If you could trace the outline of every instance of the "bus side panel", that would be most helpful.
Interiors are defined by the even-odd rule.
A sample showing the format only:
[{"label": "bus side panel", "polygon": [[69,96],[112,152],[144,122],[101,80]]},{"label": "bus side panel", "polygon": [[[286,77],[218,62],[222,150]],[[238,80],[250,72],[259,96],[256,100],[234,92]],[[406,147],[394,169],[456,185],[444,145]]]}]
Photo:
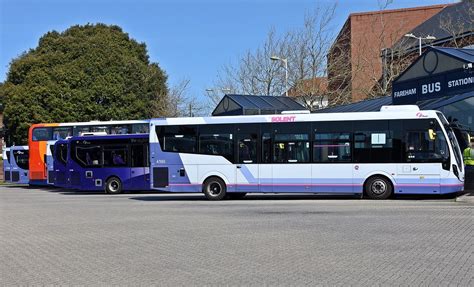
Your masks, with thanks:
[{"label": "bus side panel", "polygon": [[447,194],[460,192],[464,190],[464,183],[459,180],[454,174],[447,170],[441,169],[440,188],[440,194]]},{"label": "bus side panel", "polygon": [[[150,164],[151,168],[150,181],[150,185],[152,189],[156,190],[172,192],[201,192],[201,183],[198,182],[198,176],[197,165],[185,165],[181,157],[187,154],[172,153],[170,152],[162,152],[159,143],[151,142],[150,145]],[[164,173],[160,169],[166,169],[168,175],[168,179],[160,179],[156,177]],[[166,182],[166,186],[161,184]]]},{"label": "bus side panel", "polygon": [[311,164],[272,164],[273,182],[273,192],[312,192],[312,169]]},{"label": "bus side panel", "polygon": [[312,164],[312,192],[317,193],[334,193],[345,194],[360,193],[362,192],[361,183],[361,179],[354,175],[353,174],[353,164],[345,163],[339,163],[335,164]]},{"label": "bus side panel", "polygon": [[404,194],[440,194],[440,177],[441,163],[404,163],[397,165],[397,177],[394,192]]}]

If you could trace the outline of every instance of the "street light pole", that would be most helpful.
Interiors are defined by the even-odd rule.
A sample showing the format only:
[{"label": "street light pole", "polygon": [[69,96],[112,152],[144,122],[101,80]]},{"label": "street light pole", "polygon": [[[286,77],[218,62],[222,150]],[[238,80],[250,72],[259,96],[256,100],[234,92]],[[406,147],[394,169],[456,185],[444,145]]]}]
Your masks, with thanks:
[{"label": "street light pole", "polygon": [[413,34],[413,33],[403,35],[406,37],[418,39],[419,45],[419,55],[423,54],[422,53],[422,40],[436,40],[436,37],[428,35],[429,36],[423,37],[418,37]]},{"label": "street light pole", "polygon": [[289,97],[288,96],[288,60],[287,58],[283,58],[276,56],[271,56],[270,59],[274,61],[280,61],[284,63],[285,67],[285,96]]}]

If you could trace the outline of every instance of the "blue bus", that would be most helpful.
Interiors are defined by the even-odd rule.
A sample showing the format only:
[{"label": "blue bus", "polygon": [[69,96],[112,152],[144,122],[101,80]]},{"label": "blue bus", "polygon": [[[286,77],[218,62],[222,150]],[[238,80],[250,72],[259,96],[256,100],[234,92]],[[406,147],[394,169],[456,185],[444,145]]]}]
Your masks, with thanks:
[{"label": "blue bus", "polygon": [[8,148],[4,148],[2,154],[3,163],[4,175],[4,181],[7,182],[11,182],[11,176],[10,167],[11,169],[10,160],[10,148],[6,147]]},{"label": "blue bus", "polygon": [[52,183],[56,187],[65,188],[69,188],[70,179],[69,172],[67,166],[67,162],[69,158],[69,140],[59,140],[54,143],[54,145],[50,148],[52,156],[52,169],[48,161],[48,182]]},{"label": "blue bus", "polygon": [[29,151],[28,146],[11,146],[10,149],[10,161],[11,181],[12,183],[27,184],[29,183]]},{"label": "blue bus", "polygon": [[129,191],[150,190],[149,162],[149,134],[136,134],[134,135],[115,135],[93,136],[83,136],[73,137],[69,139],[69,157],[67,161],[66,169],[70,174],[70,180],[69,187],[73,189],[93,191],[102,190],[110,194],[117,194],[123,191]]}]

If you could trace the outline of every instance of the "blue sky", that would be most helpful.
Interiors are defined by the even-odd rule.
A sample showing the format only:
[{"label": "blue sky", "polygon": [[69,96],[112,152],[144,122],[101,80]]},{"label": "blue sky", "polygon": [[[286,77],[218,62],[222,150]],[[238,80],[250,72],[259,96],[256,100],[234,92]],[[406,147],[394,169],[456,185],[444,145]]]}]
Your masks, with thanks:
[{"label": "blue sky", "polygon": [[[4,82],[10,61],[25,51],[36,46],[40,37],[49,30],[63,31],[72,25],[98,22],[118,25],[133,38],[140,42],[146,42],[151,60],[158,63],[168,73],[170,85],[185,78],[191,79],[189,93],[201,98],[205,93],[205,89],[211,87],[221,66],[234,61],[238,56],[259,46],[264,40],[269,29],[273,27],[281,33],[301,26],[305,13],[315,8],[319,4],[330,4],[335,1],[282,0],[159,0],[0,0],[0,80]],[[379,5],[377,0],[358,1],[354,0],[339,0],[333,29],[339,30],[349,14],[355,12],[378,10]],[[395,0],[390,9],[456,2],[452,0]]]}]

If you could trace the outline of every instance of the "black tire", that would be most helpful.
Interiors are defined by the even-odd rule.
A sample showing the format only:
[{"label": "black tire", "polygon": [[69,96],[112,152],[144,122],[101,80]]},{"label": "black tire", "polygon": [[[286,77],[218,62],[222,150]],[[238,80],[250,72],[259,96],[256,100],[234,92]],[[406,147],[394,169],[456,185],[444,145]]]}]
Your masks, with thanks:
[{"label": "black tire", "polygon": [[208,200],[221,200],[225,198],[227,193],[226,190],[226,186],[225,182],[221,179],[217,177],[211,177],[204,182],[203,187],[203,192]]},{"label": "black tire", "polygon": [[365,193],[369,198],[374,199],[386,199],[390,197],[393,193],[393,188],[391,182],[386,177],[380,176],[373,176],[368,179],[365,184],[364,189]]},{"label": "black tire", "polygon": [[246,193],[244,192],[234,192],[230,193],[227,193],[226,199],[227,197],[227,199],[236,200],[244,198],[246,195]]},{"label": "black tire", "polygon": [[113,176],[115,177],[111,177],[106,181],[105,188],[105,192],[109,194],[118,194],[122,193],[123,189],[122,191],[123,186],[121,180],[117,177]]}]

